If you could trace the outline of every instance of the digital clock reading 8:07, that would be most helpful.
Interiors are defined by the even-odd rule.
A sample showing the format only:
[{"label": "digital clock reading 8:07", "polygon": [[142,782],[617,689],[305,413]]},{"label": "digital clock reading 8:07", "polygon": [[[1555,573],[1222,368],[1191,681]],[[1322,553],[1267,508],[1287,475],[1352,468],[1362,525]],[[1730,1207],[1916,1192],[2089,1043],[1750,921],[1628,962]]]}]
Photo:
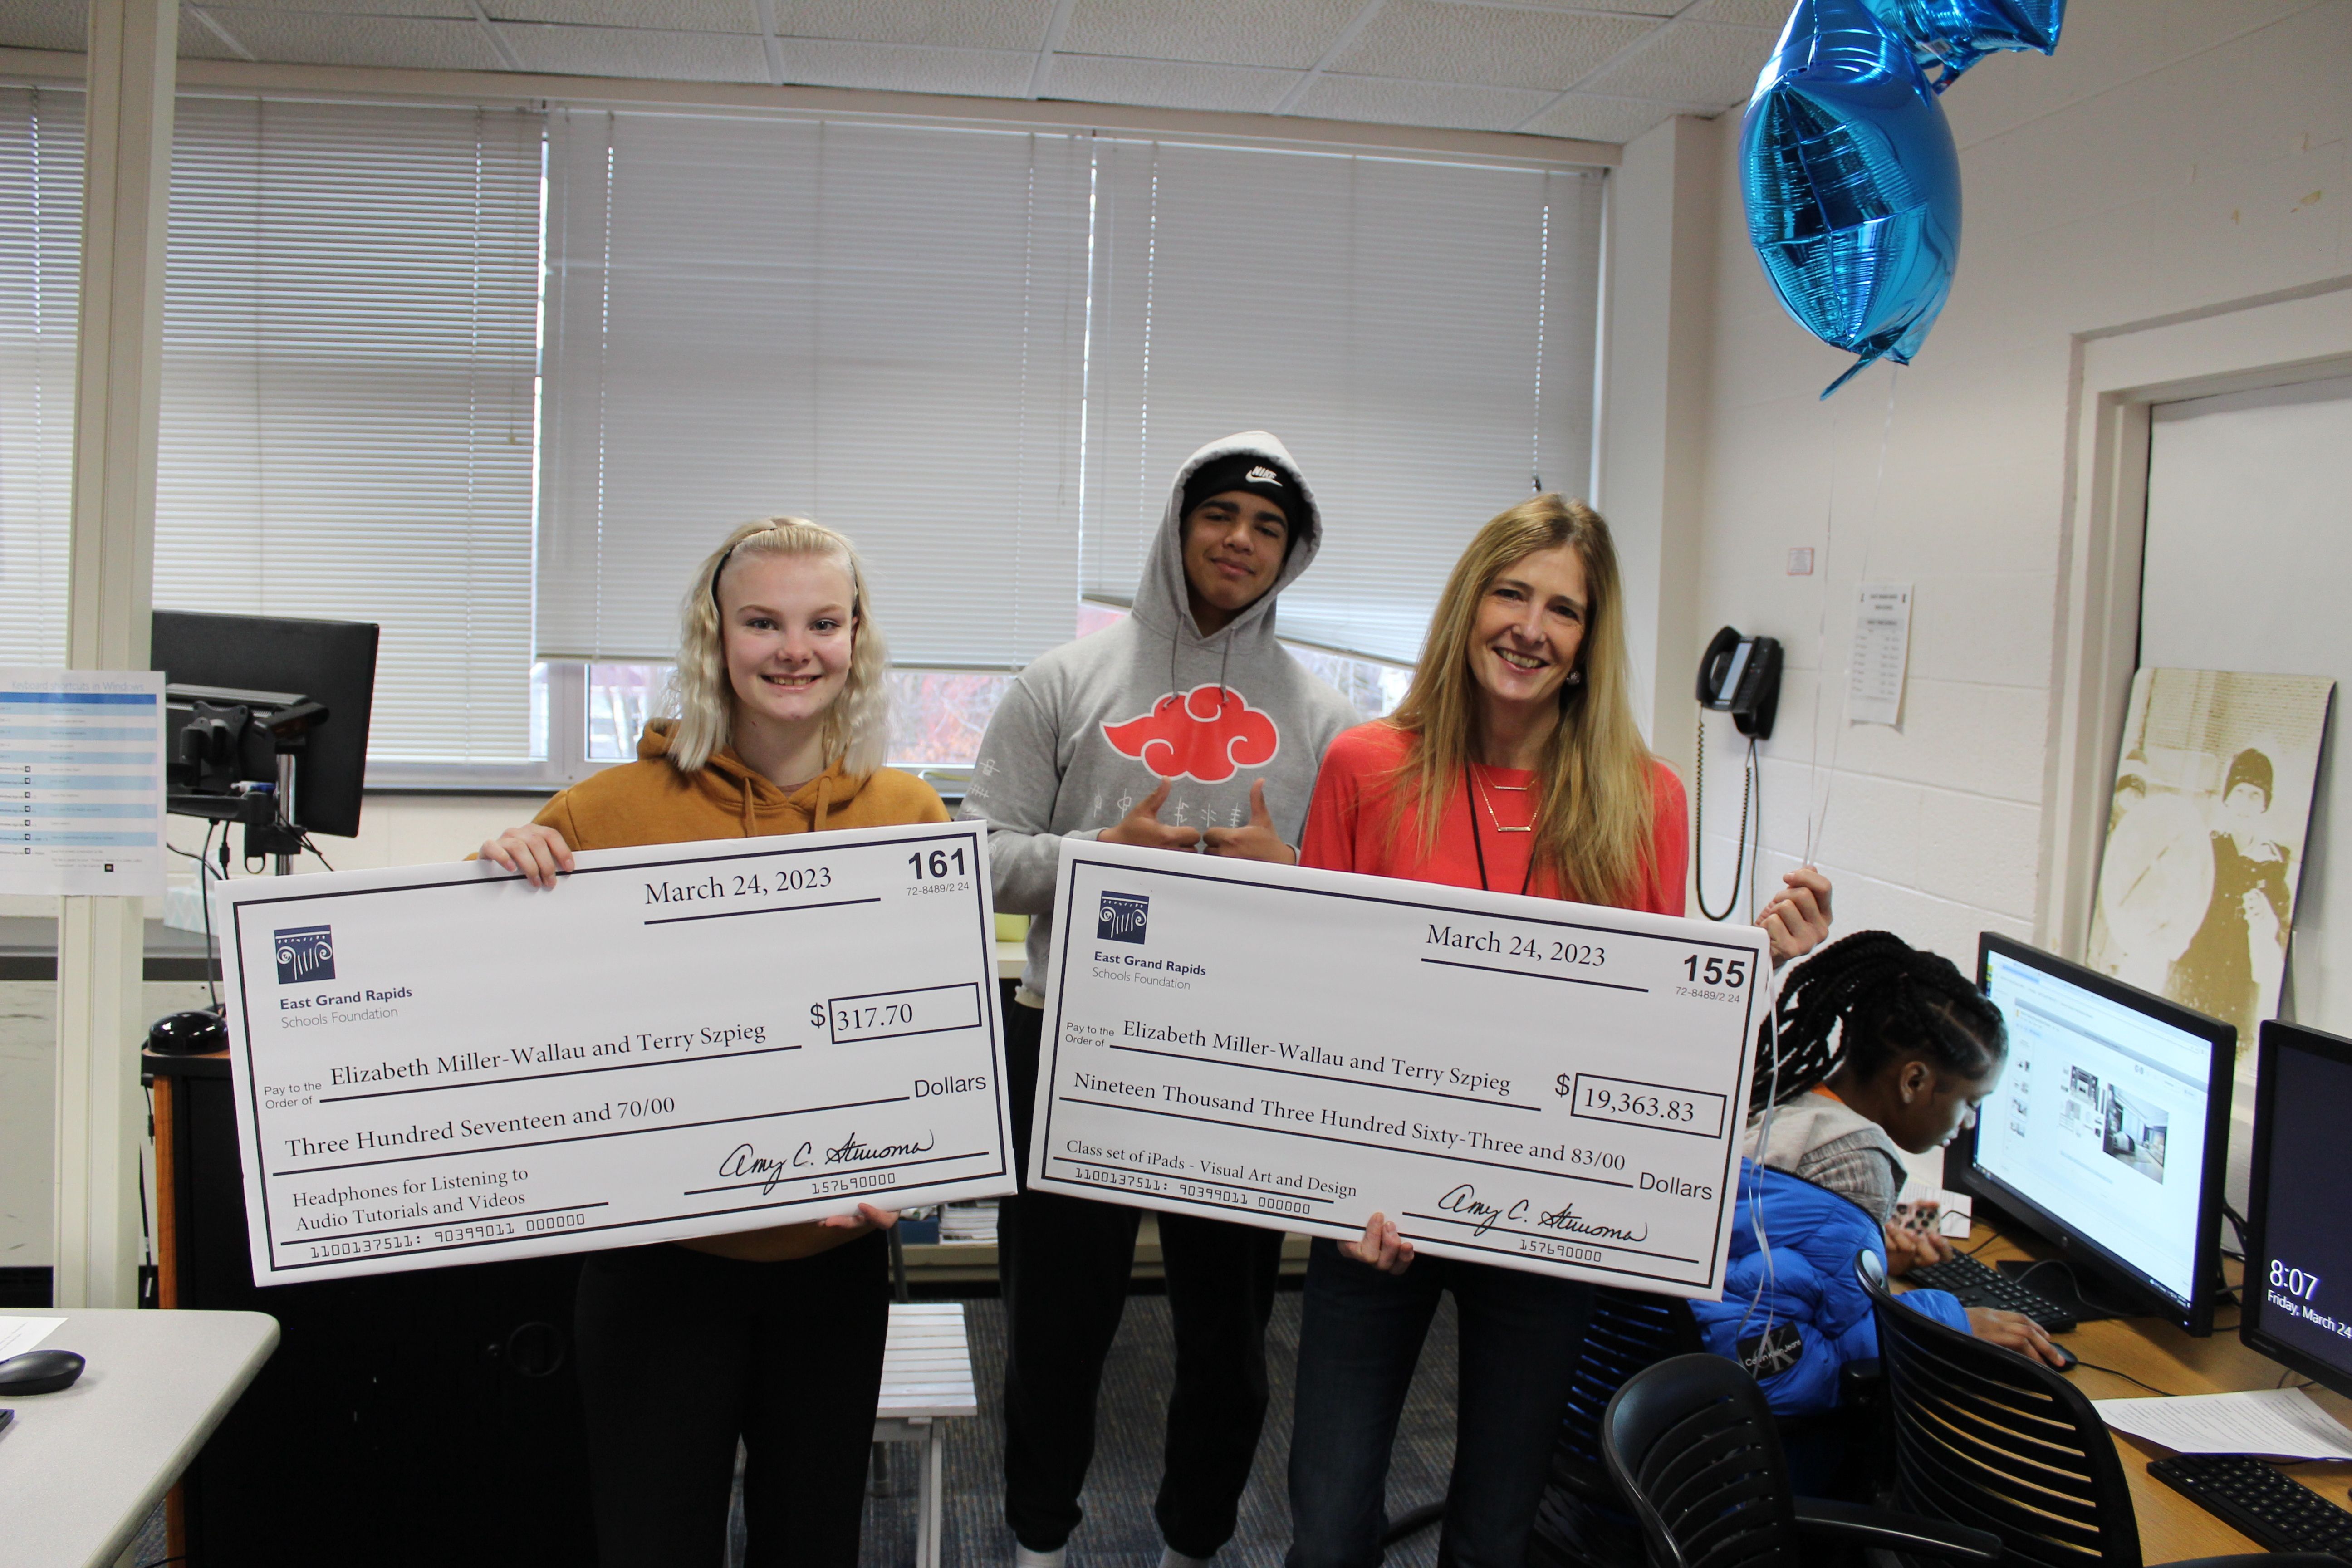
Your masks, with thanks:
[{"label": "digital clock reading 8:07", "polygon": [[2304,1302],[2312,1302],[2322,1281],[2321,1277],[2286,1265],[2275,1259],[2269,1266],[2269,1285],[2273,1289]]}]

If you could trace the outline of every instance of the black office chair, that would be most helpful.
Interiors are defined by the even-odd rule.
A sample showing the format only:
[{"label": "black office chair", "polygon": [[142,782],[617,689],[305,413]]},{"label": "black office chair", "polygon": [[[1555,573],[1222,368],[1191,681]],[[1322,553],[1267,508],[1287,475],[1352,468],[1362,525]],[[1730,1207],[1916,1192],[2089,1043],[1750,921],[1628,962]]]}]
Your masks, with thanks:
[{"label": "black office chair", "polygon": [[1802,1568],[1839,1547],[1865,1547],[1968,1564],[1993,1564],[2001,1555],[2000,1538],[1987,1531],[1862,1505],[1795,1499],[1768,1400],[1748,1373],[1728,1359],[1703,1353],[1675,1356],[1633,1374],[1610,1401],[1601,1426],[1601,1450],[1609,1470],[1639,1521],[1652,1563],[1659,1568]]},{"label": "black office chair", "polygon": [[[2058,1373],[2026,1356],[1946,1326],[1898,1304],[1877,1256],[1864,1251],[1856,1258],[1856,1275],[1871,1295],[1895,1436],[1895,1502],[1937,1521],[1993,1531],[2002,1542],[2006,1563],[2037,1568],[2143,1568],[2131,1492],[2110,1434],[2088,1400]],[[2342,1568],[2340,1560],[2325,1553],[2249,1553],[2177,1561],[2166,1568]]]},{"label": "black office chair", "polygon": [[1609,1475],[1601,1449],[1600,1425],[1610,1400],[1633,1373],[1667,1357],[1697,1351],[1701,1339],[1686,1301],[1643,1292],[1602,1286],[1597,1289],[1569,1401],[1561,1421],[1530,1541],[1530,1559],[1537,1568],[1638,1568],[1644,1555],[1640,1531]]}]

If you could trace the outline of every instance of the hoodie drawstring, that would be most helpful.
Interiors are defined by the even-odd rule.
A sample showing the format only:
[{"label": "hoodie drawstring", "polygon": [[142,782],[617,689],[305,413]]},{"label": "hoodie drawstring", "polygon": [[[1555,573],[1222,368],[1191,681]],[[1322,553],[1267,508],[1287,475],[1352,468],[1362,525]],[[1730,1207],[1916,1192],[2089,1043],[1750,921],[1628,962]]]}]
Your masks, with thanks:
[{"label": "hoodie drawstring", "polygon": [[[1228,689],[1226,682],[1234,640],[1228,628],[1224,636],[1224,644],[1221,656],[1218,685],[1221,713],[1223,697]],[[1171,637],[1171,693],[1181,698],[1187,695],[1178,680],[1177,659],[1182,633],[1181,626]]]},{"label": "hoodie drawstring", "polygon": [[[755,811],[755,781],[748,775],[740,780],[740,835],[746,837],[758,837]],[[824,831],[831,803],[831,773],[829,770],[817,780],[817,795],[812,831]]]}]

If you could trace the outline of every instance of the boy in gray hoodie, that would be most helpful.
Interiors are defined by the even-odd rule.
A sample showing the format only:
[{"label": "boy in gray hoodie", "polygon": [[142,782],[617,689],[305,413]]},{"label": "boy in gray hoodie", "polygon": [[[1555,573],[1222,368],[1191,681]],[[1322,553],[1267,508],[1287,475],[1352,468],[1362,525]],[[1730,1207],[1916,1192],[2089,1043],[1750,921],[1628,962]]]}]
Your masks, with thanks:
[{"label": "boy in gray hoodie", "polygon": [[[1292,863],[1323,750],[1361,715],[1283,649],[1275,637],[1275,598],[1311,565],[1322,538],[1319,513],[1289,454],[1271,435],[1251,430],[1201,447],[1180,469],[1128,618],[1041,657],[1017,679],[989,724],[961,816],[987,820],[996,909],[1034,916],[1023,983],[1006,1019],[1016,1139],[1025,1166],[1060,838],[1070,836]],[[1000,1258],[1010,1332],[1006,1377],[1006,1513],[1024,1564],[1059,1564],[1093,1450],[1096,1403],[1105,1359],[1123,1310],[1140,1211],[1049,1194],[1024,1193],[1001,1205]],[[1280,1232],[1164,1214],[1159,1221],[1178,1362],[1157,1515],[1174,1568],[1209,1558],[1231,1537],[1267,1405],[1264,1340],[1278,1265]]]}]

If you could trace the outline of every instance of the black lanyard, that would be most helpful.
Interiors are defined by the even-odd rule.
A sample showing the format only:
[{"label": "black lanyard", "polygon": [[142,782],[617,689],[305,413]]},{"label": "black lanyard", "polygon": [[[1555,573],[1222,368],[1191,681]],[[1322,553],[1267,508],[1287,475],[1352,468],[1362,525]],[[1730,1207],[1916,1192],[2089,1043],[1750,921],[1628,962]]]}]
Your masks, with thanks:
[{"label": "black lanyard", "polygon": [[[1465,801],[1469,810],[1473,831],[1474,851],[1476,857],[1482,890],[1491,890],[1483,848],[1482,835],[1476,825],[1479,804],[1475,795],[1475,787],[1471,776],[1470,764],[1465,764]],[[1535,860],[1532,840],[1528,865],[1524,873],[1520,895],[1525,896],[1529,892]]]}]

